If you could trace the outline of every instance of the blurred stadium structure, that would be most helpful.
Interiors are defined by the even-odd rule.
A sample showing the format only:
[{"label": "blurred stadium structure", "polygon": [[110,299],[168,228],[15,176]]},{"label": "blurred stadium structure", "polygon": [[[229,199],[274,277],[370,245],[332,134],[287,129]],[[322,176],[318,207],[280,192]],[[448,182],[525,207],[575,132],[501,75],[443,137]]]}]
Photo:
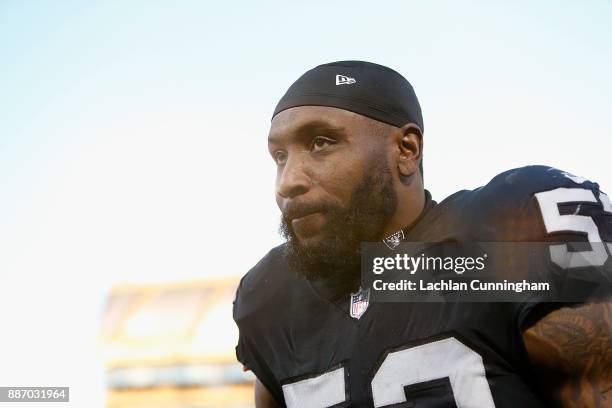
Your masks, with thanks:
[{"label": "blurred stadium structure", "polygon": [[234,350],[238,334],[231,316],[233,299],[238,282],[237,278],[162,284],[130,285],[118,285],[110,289],[102,319],[100,338],[100,352],[106,366],[107,390],[106,408],[253,408],[253,375],[249,372],[243,372],[242,367],[236,360]]}]

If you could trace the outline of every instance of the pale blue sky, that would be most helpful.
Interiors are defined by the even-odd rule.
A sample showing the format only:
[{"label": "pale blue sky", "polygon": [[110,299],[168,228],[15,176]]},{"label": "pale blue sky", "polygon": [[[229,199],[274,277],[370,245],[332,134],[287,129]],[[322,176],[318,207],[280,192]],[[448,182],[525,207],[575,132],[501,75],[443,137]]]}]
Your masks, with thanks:
[{"label": "pale blue sky", "polygon": [[[562,2],[382,2],[312,2],[295,3],[281,2],[89,2],[5,1],[0,4],[1,87],[0,107],[4,113],[0,126],[0,178],[3,191],[23,190],[67,144],[88,136],[79,132],[81,128],[127,116],[130,112],[156,110],[172,104],[253,104],[270,110],[280,94],[298,74],[318,63],[341,59],[366,59],[388,65],[403,73],[413,84],[422,100],[427,125],[436,111],[445,108],[463,112],[461,121],[478,121],[480,104],[494,105],[504,100],[507,92],[526,92],[587,123],[605,123],[610,115],[612,82],[608,71],[612,63],[611,3],[606,1]],[[8,216],[12,200],[2,200],[2,218]],[[508,112],[508,119],[521,120]]]},{"label": "pale blue sky", "polygon": [[[154,1],[1,1],[0,7],[0,319],[21,328],[6,336],[0,355],[4,367],[19,367],[22,374],[0,375],[0,383],[74,385],[73,401],[90,401],[86,393],[101,393],[90,351],[105,290],[116,282],[166,281],[228,274],[241,275],[279,240],[276,231],[278,213],[273,200],[274,169],[264,146],[269,116],[278,98],[302,72],[320,63],[345,59],[361,59],[389,65],[411,81],[421,101],[425,122],[425,182],[438,200],[459,189],[480,186],[502,170],[527,164],[549,164],[597,181],[610,193],[612,185],[610,166],[612,101],[612,4],[608,1],[538,1],[478,2],[402,1],[216,2],[194,1]],[[49,354],[31,355],[35,337],[46,328],[47,346],[77,354],[68,364]],[[40,327],[24,327],[26,319],[38,320]]]}]

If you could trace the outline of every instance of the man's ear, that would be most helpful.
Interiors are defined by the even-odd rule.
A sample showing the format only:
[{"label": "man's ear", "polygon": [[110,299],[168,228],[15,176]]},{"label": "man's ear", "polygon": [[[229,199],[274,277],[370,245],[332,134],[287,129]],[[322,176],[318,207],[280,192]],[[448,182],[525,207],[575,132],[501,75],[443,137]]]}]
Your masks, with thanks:
[{"label": "man's ear", "polygon": [[422,133],[420,129],[416,124],[409,123],[398,129],[396,136],[396,142],[399,153],[398,162],[398,167],[399,173],[402,178],[410,177],[418,171],[422,153]]}]

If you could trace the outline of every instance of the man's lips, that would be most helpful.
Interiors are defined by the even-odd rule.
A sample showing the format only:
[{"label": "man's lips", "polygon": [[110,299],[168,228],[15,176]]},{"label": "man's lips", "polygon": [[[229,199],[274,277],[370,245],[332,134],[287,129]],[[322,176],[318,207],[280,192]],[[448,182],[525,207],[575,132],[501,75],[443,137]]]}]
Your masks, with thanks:
[{"label": "man's lips", "polygon": [[318,211],[313,211],[313,212],[297,214],[293,216],[290,218],[291,222],[308,218],[309,217],[318,213],[320,212]]},{"label": "man's lips", "polygon": [[311,236],[315,234],[322,228],[325,222],[325,215],[321,212],[315,212],[303,215],[291,219],[291,224],[294,231],[299,237],[306,238]]}]

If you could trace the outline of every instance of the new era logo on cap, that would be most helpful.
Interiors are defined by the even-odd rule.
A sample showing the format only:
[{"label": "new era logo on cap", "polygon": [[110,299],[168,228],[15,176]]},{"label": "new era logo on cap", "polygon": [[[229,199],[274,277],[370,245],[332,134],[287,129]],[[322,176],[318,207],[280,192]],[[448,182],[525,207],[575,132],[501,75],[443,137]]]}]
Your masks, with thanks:
[{"label": "new era logo on cap", "polygon": [[354,78],[342,75],[336,75],[336,85],[340,85],[351,84],[356,83],[356,80]]}]

